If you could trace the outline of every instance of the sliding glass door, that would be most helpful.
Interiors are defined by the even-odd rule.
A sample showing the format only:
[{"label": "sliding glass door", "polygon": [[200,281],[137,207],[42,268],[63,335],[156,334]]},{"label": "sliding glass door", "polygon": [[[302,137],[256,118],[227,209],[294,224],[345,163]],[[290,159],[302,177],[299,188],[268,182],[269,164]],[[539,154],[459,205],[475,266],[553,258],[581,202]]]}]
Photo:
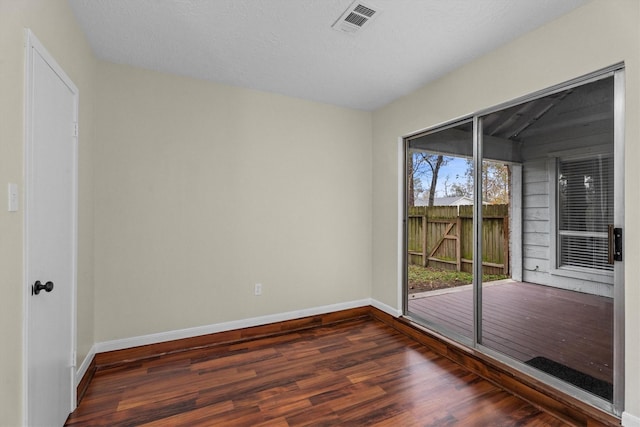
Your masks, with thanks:
[{"label": "sliding glass door", "polygon": [[468,119],[406,138],[407,180],[406,215],[407,273],[405,314],[428,327],[512,365],[560,389],[611,412],[620,414],[622,398],[623,346],[623,280],[622,243],[623,209],[622,69],[614,69],[473,116]]}]

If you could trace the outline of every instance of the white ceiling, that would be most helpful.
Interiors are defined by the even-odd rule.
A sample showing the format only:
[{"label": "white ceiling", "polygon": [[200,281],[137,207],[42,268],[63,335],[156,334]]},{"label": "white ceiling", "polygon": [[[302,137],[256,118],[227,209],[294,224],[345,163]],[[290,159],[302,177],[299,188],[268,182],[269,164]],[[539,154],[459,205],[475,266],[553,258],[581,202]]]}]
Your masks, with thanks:
[{"label": "white ceiling", "polygon": [[330,28],[353,0],[70,0],[73,9],[97,57],[103,60],[301,98],[363,110],[377,109],[464,64],[584,4],[588,0],[362,0],[365,4],[375,6],[379,11],[378,17],[354,35]]}]

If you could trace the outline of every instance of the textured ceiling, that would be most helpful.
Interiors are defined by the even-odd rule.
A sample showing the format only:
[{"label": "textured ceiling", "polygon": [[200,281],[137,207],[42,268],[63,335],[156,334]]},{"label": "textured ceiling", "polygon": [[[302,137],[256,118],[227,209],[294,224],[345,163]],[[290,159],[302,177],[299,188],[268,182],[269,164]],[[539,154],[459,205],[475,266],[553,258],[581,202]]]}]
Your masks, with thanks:
[{"label": "textured ceiling", "polygon": [[349,34],[335,30],[330,27],[353,1],[349,0],[70,0],[73,9],[97,57],[103,60],[265,91],[363,110],[377,109],[464,64],[584,4],[588,0],[364,0],[365,4],[375,6],[380,12],[378,17],[356,34]]}]

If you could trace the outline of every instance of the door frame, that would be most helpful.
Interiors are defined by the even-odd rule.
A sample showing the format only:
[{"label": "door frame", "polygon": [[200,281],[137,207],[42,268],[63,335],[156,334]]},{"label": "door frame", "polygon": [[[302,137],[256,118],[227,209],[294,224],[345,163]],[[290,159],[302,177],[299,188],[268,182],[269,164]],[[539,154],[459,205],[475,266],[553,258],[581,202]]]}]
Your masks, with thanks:
[{"label": "door frame", "polygon": [[[401,304],[403,315],[411,318],[408,306],[407,261],[407,171],[408,141],[413,138],[453,126],[467,120],[473,120],[474,201],[474,253],[481,254],[482,216],[481,168],[483,157],[482,133],[480,117],[502,109],[573,87],[583,85],[609,76],[614,79],[614,181],[614,226],[625,229],[624,185],[625,181],[624,155],[625,149],[625,64],[622,62],[551,87],[534,92],[528,95],[445,122],[407,134],[399,138],[399,192],[399,247],[401,252],[398,257],[399,273],[399,291],[402,295]],[[613,398],[611,402],[592,396],[587,392],[576,392],[562,381],[537,372],[510,358],[481,344],[478,339],[481,335],[482,291],[482,267],[475,255],[473,266],[473,310],[474,327],[472,339],[442,329],[437,325],[428,327],[484,354],[547,383],[556,388],[594,406],[616,415],[620,416],[624,410],[625,348],[624,262],[626,258],[624,237],[623,233],[623,261],[614,263],[614,324],[613,339],[614,361],[613,379],[614,383]]]},{"label": "door frame", "polygon": [[[622,67],[614,71],[614,211],[614,223],[616,227],[626,230],[625,217],[625,134],[626,112],[625,107],[626,103],[625,74],[625,68]],[[626,253],[623,233],[623,262],[614,262],[614,360],[614,387],[613,404],[615,413],[620,414],[624,411],[625,385],[625,266]]]},{"label": "door frame", "polygon": [[33,185],[31,159],[33,154],[34,138],[32,127],[33,123],[34,91],[34,75],[33,71],[34,55],[40,55],[72,93],[74,99],[73,114],[75,126],[73,130],[74,140],[73,146],[72,173],[73,184],[71,189],[72,207],[72,219],[71,302],[71,328],[69,332],[71,336],[69,354],[69,373],[71,377],[71,390],[69,390],[69,406],[70,412],[76,408],[76,383],[75,374],[76,360],[77,302],[76,292],[77,288],[78,204],[78,112],[79,90],[57,62],[50,54],[30,29],[24,29],[25,60],[24,141],[23,180],[24,184],[23,199],[23,338],[23,421],[27,426],[29,422],[29,325],[31,294],[31,286],[29,274],[31,263],[29,257],[30,248],[28,244],[30,216],[29,196]]}]

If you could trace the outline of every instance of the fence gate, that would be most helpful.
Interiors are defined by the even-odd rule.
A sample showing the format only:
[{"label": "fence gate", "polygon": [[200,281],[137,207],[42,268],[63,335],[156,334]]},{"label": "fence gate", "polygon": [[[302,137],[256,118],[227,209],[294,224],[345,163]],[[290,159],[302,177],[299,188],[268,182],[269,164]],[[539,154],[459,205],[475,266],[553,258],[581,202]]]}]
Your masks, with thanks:
[{"label": "fence gate", "polygon": [[[419,206],[409,207],[407,228],[408,248],[408,258],[409,264],[419,265],[461,271],[471,272],[473,259],[473,206]],[[483,254],[482,258],[483,272],[487,274],[509,274],[509,226],[509,205],[485,205],[483,209]]]}]

